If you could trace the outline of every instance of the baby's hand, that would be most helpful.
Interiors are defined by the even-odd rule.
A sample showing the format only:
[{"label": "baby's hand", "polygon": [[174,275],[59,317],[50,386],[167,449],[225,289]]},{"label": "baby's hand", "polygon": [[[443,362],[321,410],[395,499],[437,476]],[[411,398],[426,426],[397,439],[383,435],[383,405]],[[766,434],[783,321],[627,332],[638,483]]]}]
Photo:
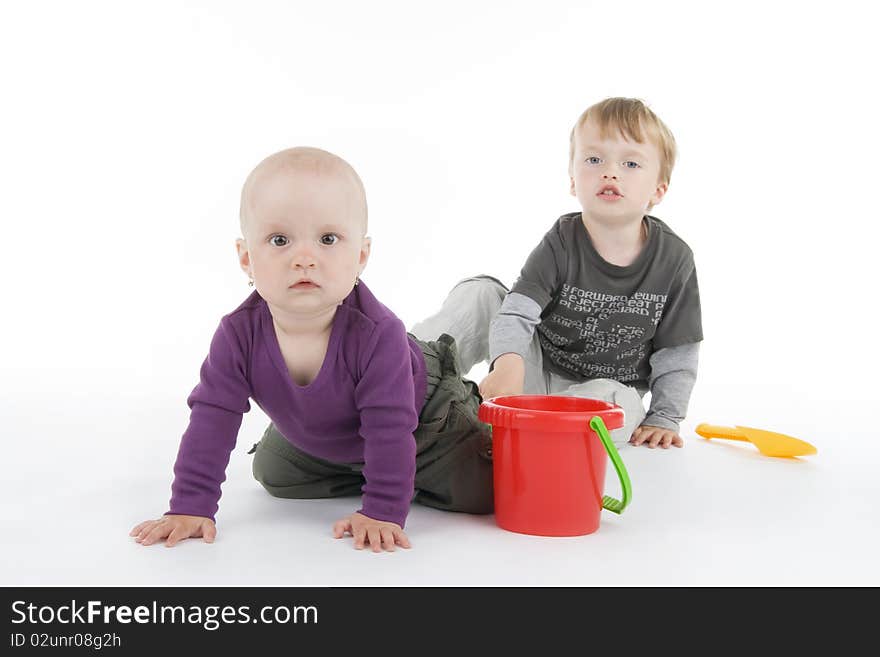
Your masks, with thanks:
[{"label": "baby's hand", "polygon": [[365,545],[365,539],[369,543],[373,552],[380,552],[383,547],[389,551],[395,551],[395,544],[405,548],[410,548],[410,542],[400,525],[391,522],[375,520],[360,513],[354,513],[334,523],[333,530],[334,538],[341,538],[347,533],[353,536],[355,549],[363,549]]},{"label": "baby's hand", "polygon": [[671,444],[679,448],[683,446],[683,441],[677,432],[667,429],[646,425],[642,425],[635,430],[629,442],[634,446],[638,446],[647,443],[648,448],[654,448],[659,445],[666,450]]},{"label": "baby's hand", "polygon": [[136,542],[145,545],[150,545],[160,540],[168,538],[165,543],[166,547],[172,547],[182,540],[191,537],[202,537],[205,542],[212,543],[216,536],[216,527],[214,521],[208,518],[199,516],[169,514],[158,519],[145,521],[139,524],[132,529],[129,535],[135,537]]}]

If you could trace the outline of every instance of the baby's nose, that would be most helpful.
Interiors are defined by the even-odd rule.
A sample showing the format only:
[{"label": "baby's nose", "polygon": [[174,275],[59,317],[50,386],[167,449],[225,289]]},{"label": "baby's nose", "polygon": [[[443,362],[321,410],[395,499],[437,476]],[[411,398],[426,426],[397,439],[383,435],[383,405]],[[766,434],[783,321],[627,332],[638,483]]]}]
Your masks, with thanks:
[{"label": "baby's nose", "polygon": [[293,268],[314,268],[316,264],[316,259],[314,253],[308,249],[299,249],[294,255],[291,264]]}]

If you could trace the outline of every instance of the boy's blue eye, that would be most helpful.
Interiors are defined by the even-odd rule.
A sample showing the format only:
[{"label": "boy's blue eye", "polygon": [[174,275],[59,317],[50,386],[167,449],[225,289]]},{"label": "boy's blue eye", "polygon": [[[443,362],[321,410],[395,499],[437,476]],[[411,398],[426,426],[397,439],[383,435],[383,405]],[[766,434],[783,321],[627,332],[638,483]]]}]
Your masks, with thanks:
[{"label": "boy's blue eye", "polygon": [[332,245],[336,243],[339,239],[337,235],[330,233],[332,234],[326,234],[321,236],[320,240],[321,244],[326,245]]},{"label": "boy's blue eye", "polygon": [[623,163],[625,167],[632,169],[639,168],[640,166],[637,162],[633,161],[626,161]]},{"label": "boy's blue eye", "polygon": [[597,164],[601,163],[601,158],[600,158],[596,156],[590,156],[585,159],[585,162],[589,164]]},{"label": "boy's blue eye", "polygon": [[270,243],[274,246],[280,247],[285,246],[290,242],[285,236],[281,235],[275,235],[270,238]]}]

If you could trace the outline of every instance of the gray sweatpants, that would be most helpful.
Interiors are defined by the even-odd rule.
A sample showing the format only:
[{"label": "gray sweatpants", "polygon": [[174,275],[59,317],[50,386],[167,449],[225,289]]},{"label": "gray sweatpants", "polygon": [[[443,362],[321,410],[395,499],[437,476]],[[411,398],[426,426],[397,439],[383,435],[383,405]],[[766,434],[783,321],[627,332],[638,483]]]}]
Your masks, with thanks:
[{"label": "gray sweatpants", "polygon": [[[483,275],[464,279],[455,285],[437,313],[414,325],[409,332],[421,340],[436,340],[438,336],[445,333],[454,337],[458,350],[460,372],[467,374],[476,363],[488,361],[489,355],[489,328],[492,320],[498,312],[509,289],[493,277]],[[539,338],[536,331],[524,357],[525,371],[524,394],[556,395],[598,399],[619,405],[624,410],[625,423],[622,429],[611,431],[612,438],[616,446],[626,445],[633,432],[641,423],[646,415],[640,393],[634,388],[610,379],[597,379],[579,382],[545,370]]]}]

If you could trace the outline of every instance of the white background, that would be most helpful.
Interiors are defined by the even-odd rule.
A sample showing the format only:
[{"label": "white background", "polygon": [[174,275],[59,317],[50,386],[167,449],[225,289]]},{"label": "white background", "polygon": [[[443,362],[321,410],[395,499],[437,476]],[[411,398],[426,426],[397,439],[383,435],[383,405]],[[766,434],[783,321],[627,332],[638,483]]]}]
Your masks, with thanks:
[{"label": "white background", "polygon": [[[879,584],[876,438],[878,164],[876,16],[860,2],[629,2],[294,2],[4,3],[0,13],[0,176],[3,222],[0,412],[3,538],[0,544],[0,584],[746,584]],[[368,192],[373,255],[363,279],[409,325],[433,311],[457,279],[486,272],[512,284],[526,255],[560,214],[579,209],[567,190],[568,133],[583,108],[609,95],[639,96],[663,118],[678,139],[680,156],[666,200],[654,209],[694,249],[701,288],[705,341],[682,450],[627,450],[635,501],[620,518],[606,513],[599,533],[575,539],[540,539],[508,534],[486,519],[414,508],[408,525],[413,551],[375,557],[328,538],[331,521],[355,508],[356,500],[295,502],[273,500],[250,478],[247,451],[267,421],[257,408],[246,417],[224,488],[216,545],[191,541],[172,551],[135,546],[126,534],[131,525],[165,511],[174,455],[188,416],[186,400],[218,320],[250,292],[234,256],[239,189],[248,171],[265,155],[292,145],[316,145],[345,157],[359,171]],[[751,446],[703,441],[692,432],[698,422],[749,425],[796,435],[819,446],[819,454],[795,462],[761,457]]]}]

